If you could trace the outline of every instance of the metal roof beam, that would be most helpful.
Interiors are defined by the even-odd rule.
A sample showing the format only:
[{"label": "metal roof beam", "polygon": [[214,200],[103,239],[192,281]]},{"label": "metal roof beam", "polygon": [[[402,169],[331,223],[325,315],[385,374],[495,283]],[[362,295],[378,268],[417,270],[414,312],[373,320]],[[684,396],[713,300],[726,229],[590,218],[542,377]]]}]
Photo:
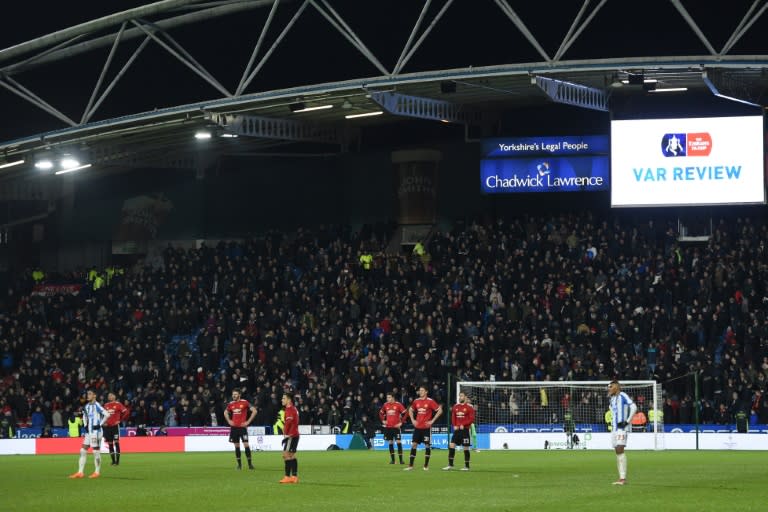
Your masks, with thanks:
[{"label": "metal roof beam", "polygon": [[87,116],[92,106],[94,101],[108,70],[120,41],[125,29],[127,23],[123,22],[116,36],[113,44],[97,81],[87,104],[85,108],[81,119],[81,123],[85,123],[87,120]]},{"label": "metal roof beam", "polygon": [[272,45],[262,58],[258,65],[253,69],[244,82],[242,82],[241,93],[245,90],[255,77],[290,30],[309,4],[309,0],[305,0],[300,7],[273,43]]},{"label": "metal roof beam", "polygon": [[134,20],[130,20],[134,25],[139,28],[149,37],[183,64],[202,78],[220,92],[226,97],[234,96],[222,85],[206,70],[173,40],[171,39],[180,50],[175,49],[158,37],[154,32],[159,30],[152,25],[152,31],[148,30],[145,26]]},{"label": "metal roof beam", "polygon": [[315,0],[310,0],[310,2],[321,15],[343,36],[375,66],[382,74],[387,75],[391,74],[387,70],[343,19],[326,0],[320,0],[328,11],[328,13],[320,7]]},{"label": "metal roof beam", "polygon": [[393,70],[393,74],[399,73],[404,58],[408,51],[409,51],[414,38],[428,10],[432,0],[426,0],[426,1],[415,24],[397,61]]},{"label": "metal roof beam", "polygon": [[534,47],[544,59],[547,63],[552,60],[530,31],[516,12],[512,8],[506,0],[495,0],[496,3],[507,16],[511,20],[524,36]]},{"label": "metal roof beam", "polygon": [[398,75],[403,68],[415,53],[444,14],[453,2],[453,0],[447,0],[441,9],[436,15],[431,22],[413,46],[408,52],[405,57],[401,59],[400,65],[393,70],[393,75]]},{"label": "metal roof beam", "polygon": [[393,115],[446,122],[467,124],[472,123],[478,123],[482,121],[482,111],[447,101],[389,92],[372,92],[371,99]]},{"label": "metal roof beam", "polygon": [[578,28],[573,34],[573,32],[587,8],[591,0],[584,0],[582,7],[573,22],[569,30],[556,53],[553,59],[555,61],[559,61],[563,55],[571,46],[589,24],[597,13],[608,0],[603,0],[594,8],[590,14]]},{"label": "metal roof beam", "polygon": [[207,118],[230,133],[240,136],[268,139],[294,141],[310,141],[337,144],[341,143],[338,129],[334,126],[309,123],[285,119],[251,115],[208,113]]},{"label": "metal roof beam", "polygon": [[[49,49],[41,54],[21,62],[11,64],[0,69],[3,72],[10,75],[45,64],[68,58],[113,44],[115,33],[98,37],[66,47],[59,46],[54,49]],[[157,28],[165,31],[176,27],[203,21],[213,18],[254,9],[273,4],[276,0],[252,0],[248,1],[229,2],[226,4],[153,22]],[[124,33],[121,40],[125,41],[145,36],[140,28],[129,28]],[[93,31],[78,34],[75,38],[81,38]],[[69,44],[74,41],[65,41]],[[121,22],[115,22],[116,26]]]},{"label": "metal roof beam", "polygon": [[756,7],[762,0],[755,0],[752,5],[721,50],[720,54],[723,55],[727,54],[733,47],[765,11],[768,7],[768,2],[764,4],[756,14],[750,18],[749,17]]},{"label": "metal roof beam", "polygon": [[0,62],[4,62],[34,51],[48,47],[65,41],[76,36],[101,30],[135,18],[153,16],[171,9],[200,2],[202,0],[163,0],[158,2],[124,11],[51,33],[5,49],[0,50]]},{"label": "metal roof beam", "polygon": [[236,89],[235,96],[240,96],[244,89],[246,80],[250,73],[256,57],[263,43],[263,41],[270,26],[280,1],[281,0],[275,0],[265,23],[255,46],[252,52],[249,60],[244,70],[240,81]]},{"label": "metal roof beam", "polygon": [[136,49],[107,87],[105,89],[97,101],[93,104],[91,108],[84,113],[83,118],[83,123],[87,123],[95,112],[106,98],[117,83],[122,78],[139,55],[150,41],[151,40],[148,35]]},{"label": "metal roof beam", "polygon": [[682,4],[680,0],[669,0],[679,12],[694,32],[699,38],[710,53],[712,55],[718,55],[718,54],[705,35]]},{"label": "metal roof beam", "polygon": [[0,76],[0,85],[23,99],[29,102],[67,124],[76,127],[77,123],[34,93],[10,77],[4,76]]},{"label": "metal roof beam", "polygon": [[608,101],[608,96],[603,90],[569,82],[545,77],[537,76],[533,78],[536,85],[550,97],[555,102],[576,106],[593,110],[609,112]]}]

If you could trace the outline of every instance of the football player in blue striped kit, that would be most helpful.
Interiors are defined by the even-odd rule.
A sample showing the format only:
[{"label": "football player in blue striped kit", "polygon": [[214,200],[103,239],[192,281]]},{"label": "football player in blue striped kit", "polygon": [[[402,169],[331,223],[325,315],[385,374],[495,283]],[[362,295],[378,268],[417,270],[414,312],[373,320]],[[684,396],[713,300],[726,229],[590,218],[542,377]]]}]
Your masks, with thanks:
[{"label": "football player in blue striped kit", "polygon": [[86,462],[88,447],[92,448],[94,457],[95,471],[88,477],[92,479],[100,477],[101,463],[102,428],[110,414],[96,399],[96,393],[92,390],[88,390],[86,394],[87,401],[83,409],[83,416],[85,432],[80,452],[78,471],[68,477],[75,479],[84,477],[84,470]]},{"label": "football player in blue striped kit", "polygon": [[632,399],[625,393],[621,391],[621,385],[616,379],[609,383],[608,392],[610,399],[610,410],[612,414],[612,442],[616,455],[619,479],[612,484],[617,485],[626,485],[627,461],[624,451],[627,444],[628,433],[631,427],[630,421],[638,409]]}]

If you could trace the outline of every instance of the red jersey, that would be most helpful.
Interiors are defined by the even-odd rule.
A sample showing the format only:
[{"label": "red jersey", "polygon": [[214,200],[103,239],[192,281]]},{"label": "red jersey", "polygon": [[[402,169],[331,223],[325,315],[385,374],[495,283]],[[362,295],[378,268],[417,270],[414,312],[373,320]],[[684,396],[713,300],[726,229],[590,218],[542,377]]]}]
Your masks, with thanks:
[{"label": "red jersey", "polygon": [[403,415],[406,411],[405,407],[399,402],[396,401],[391,403],[387,402],[383,405],[379,412],[380,419],[386,428],[397,428],[398,424],[403,424]]},{"label": "red jersey", "polygon": [[285,406],[284,425],[284,435],[288,437],[299,437],[299,432],[298,428],[299,424],[299,416],[298,411],[292,404]]},{"label": "red jersey", "polygon": [[113,401],[107,403],[102,407],[111,413],[105,423],[105,426],[116,426],[120,423],[128,418],[129,414],[129,410],[121,403],[117,401]]},{"label": "red jersey", "polygon": [[468,404],[458,403],[452,407],[451,418],[452,425],[456,428],[460,427],[467,428],[474,422],[475,414],[474,407]]},{"label": "red jersey", "polygon": [[236,401],[232,401],[227,405],[226,410],[230,412],[232,424],[235,427],[247,427],[247,421],[251,405],[247,400],[241,399]]},{"label": "red jersey", "polygon": [[426,398],[424,399],[417,399],[412,402],[411,408],[415,413],[415,417],[414,428],[421,429],[425,429],[431,426],[426,423],[432,419],[435,413],[440,407],[437,402],[430,398]]}]

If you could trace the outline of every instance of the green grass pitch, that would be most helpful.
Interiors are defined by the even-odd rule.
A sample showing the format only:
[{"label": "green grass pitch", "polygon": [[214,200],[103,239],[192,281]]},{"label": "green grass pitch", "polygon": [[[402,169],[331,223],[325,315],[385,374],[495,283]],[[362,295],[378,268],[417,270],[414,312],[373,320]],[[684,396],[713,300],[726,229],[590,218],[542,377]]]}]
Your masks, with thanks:
[{"label": "green grass pitch", "polygon": [[[447,462],[447,451],[435,450],[429,472],[422,471],[423,451],[419,451],[414,472],[402,472],[403,465],[388,465],[388,453],[362,451],[298,452],[300,485],[279,485],[283,467],[280,453],[254,453],[255,471],[236,471],[232,453],[125,454],[119,468],[110,467],[108,455],[100,480],[69,480],[66,476],[76,470],[77,456],[0,456],[0,511],[20,511],[83,510],[188,512],[211,511],[230,512],[268,510],[327,512],[411,510],[415,512],[453,510],[480,511],[644,511],[768,511],[768,465],[765,452],[699,451],[628,452],[629,471],[627,487],[611,486],[616,477],[615,457],[611,451],[473,451],[471,472],[440,471]],[[92,457],[89,453],[86,475],[93,470]],[[463,457],[457,453],[457,468],[463,464]]]}]

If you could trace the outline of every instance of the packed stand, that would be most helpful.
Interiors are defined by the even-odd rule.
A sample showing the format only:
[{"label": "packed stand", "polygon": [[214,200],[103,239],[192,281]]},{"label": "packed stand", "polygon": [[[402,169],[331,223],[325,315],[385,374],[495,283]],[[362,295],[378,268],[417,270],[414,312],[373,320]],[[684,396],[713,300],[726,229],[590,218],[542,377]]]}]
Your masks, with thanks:
[{"label": "packed stand", "polygon": [[327,228],[290,234],[272,233],[257,239],[190,250],[166,248],[161,259],[112,273],[96,288],[92,273],[82,274],[84,285],[77,294],[31,295],[34,281],[23,276],[0,305],[0,352],[1,356],[0,419],[11,425],[63,427],[83,403],[85,389],[113,390],[131,411],[127,425],[172,426],[224,425],[223,406],[235,386],[259,408],[255,425],[273,425],[285,387],[295,390],[302,423],[368,429],[388,390],[394,390],[397,399],[408,404],[418,384],[429,381],[433,399],[445,402],[447,375],[463,380],[527,381],[653,379],[664,383],[664,423],[694,422],[694,373],[699,374],[701,422],[730,424],[738,410],[751,413],[755,422],[768,425],[768,398],[764,398],[768,368],[768,258],[764,243],[768,227],[749,219],[719,222],[708,244],[678,245],[673,229],[650,222],[640,225],[582,214],[547,217],[525,217],[487,225],[459,224],[426,240],[424,253],[385,254],[388,233]]}]

